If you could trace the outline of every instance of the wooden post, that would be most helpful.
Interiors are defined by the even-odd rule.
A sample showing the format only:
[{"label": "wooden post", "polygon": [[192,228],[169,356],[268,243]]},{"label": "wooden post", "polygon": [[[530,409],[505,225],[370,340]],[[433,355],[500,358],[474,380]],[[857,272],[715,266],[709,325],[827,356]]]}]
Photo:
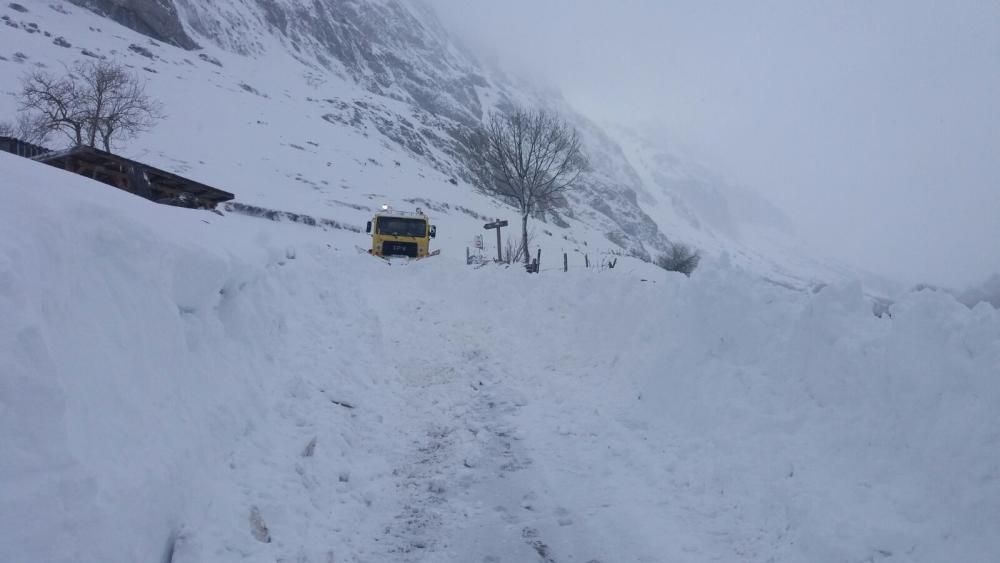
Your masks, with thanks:
[{"label": "wooden post", "polygon": [[471,264],[470,255],[470,251],[469,247],[466,247],[466,261],[467,265]]},{"label": "wooden post", "polygon": [[564,253],[564,272],[568,272],[568,254],[566,253]]},{"label": "wooden post", "polygon": [[540,273],[540,261],[541,251],[540,247],[537,251],[537,256],[532,263],[526,264],[526,270],[530,273]]},{"label": "wooden post", "polygon": [[586,253],[585,256],[585,265],[589,270],[589,257]]},{"label": "wooden post", "polygon": [[501,229],[499,225],[496,229],[497,247],[498,257],[497,262],[502,264],[503,260],[502,256],[501,237]]}]

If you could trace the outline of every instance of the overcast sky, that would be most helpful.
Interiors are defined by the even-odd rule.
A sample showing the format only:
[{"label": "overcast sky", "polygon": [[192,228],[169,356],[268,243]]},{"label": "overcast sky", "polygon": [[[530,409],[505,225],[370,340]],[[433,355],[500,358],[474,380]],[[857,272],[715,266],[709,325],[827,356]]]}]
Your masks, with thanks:
[{"label": "overcast sky", "polygon": [[597,119],[633,124],[653,119],[666,126],[675,142],[685,145],[729,180],[759,192],[792,216],[805,237],[827,253],[864,268],[909,282],[920,280],[955,285],[977,282],[1000,270],[1000,0],[830,0],[730,1],[690,0],[431,0],[442,20],[482,55],[495,56],[504,67],[558,88],[575,107]]}]

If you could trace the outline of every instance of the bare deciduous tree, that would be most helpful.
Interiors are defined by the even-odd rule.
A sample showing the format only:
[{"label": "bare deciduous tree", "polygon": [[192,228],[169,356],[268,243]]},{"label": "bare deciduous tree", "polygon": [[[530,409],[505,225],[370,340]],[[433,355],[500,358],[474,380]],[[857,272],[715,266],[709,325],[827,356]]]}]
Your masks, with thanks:
[{"label": "bare deciduous tree", "polygon": [[31,112],[48,130],[64,132],[75,145],[99,146],[110,152],[116,140],[127,139],[149,130],[162,116],[162,105],[147,94],[145,81],[118,63],[105,61],[77,63],[72,71],[59,78],[43,71],[36,71],[23,78],[20,103],[22,111]]},{"label": "bare deciduous tree", "polygon": [[22,88],[19,102],[21,110],[35,116],[46,129],[61,132],[67,135],[71,141],[77,145],[83,144],[85,130],[87,126],[87,118],[78,85],[74,80],[65,77],[61,78],[40,70],[26,75],[22,81]]},{"label": "bare deciduous tree", "polygon": [[105,151],[110,152],[114,139],[130,139],[152,128],[156,121],[163,118],[161,104],[147,95],[145,82],[119,64],[101,61],[80,64],[75,68],[83,88],[83,98],[91,117],[88,124],[88,144],[95,147],[99,139]]},{"label": "bare deciduous tree", "polygon": [[474,148],[483,185],[487,191],[508,201],[517,207],[522,216],[521,257],[525,263],[529,263],[528,218],[537,211],[542,211],[553,204],[557,196],[574,185],[587,165],[577,131],[557,117],[546,111],[517,108],[508,113],[492,112],[484,129],[476,140]]}]

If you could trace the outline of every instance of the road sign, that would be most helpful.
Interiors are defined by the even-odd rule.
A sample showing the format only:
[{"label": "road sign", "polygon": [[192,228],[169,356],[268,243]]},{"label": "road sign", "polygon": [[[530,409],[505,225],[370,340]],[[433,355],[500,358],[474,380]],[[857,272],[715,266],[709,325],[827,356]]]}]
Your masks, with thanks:
[{"label": "road sign", "polygon": [[497,241],[497,250],[498,256],[497,261],[502,262],[501,228],[508,226],[508,220],[500,220],[498,219],[493,222],[485,224],[483,229],[496,229]]}]

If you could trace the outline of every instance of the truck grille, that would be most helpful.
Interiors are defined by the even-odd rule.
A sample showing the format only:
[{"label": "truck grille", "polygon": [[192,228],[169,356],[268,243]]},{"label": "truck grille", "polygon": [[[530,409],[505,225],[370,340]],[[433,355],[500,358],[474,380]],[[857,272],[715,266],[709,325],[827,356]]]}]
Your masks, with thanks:
[{"label": "truck grille", "polygon": [[389,241],[384,241],[382,248],[382,256],[400,256],[417,257],[418,253],[418,248],[416,243],[411,242]]}]

